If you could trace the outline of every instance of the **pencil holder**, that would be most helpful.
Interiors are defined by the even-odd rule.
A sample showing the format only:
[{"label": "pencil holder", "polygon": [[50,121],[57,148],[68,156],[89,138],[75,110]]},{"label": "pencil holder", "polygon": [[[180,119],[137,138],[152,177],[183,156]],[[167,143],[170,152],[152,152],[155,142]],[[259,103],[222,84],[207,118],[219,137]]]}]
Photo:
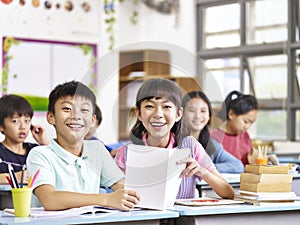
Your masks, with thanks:
[{"label": "pencil holder", "polygon": [[11,188],[13,204],[16,218],[17,217],[29,217],[30,213],[31,200],[32,194],[32,189],[30,188]]}]

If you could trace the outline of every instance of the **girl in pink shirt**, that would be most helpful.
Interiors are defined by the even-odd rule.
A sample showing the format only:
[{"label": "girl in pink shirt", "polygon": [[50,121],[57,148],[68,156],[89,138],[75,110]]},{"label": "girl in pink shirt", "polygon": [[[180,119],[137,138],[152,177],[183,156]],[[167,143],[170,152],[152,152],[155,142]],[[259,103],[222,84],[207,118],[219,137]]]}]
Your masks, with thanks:
[{"label": "girl in pink shirt", "polygon": [[[167,148],[190,148],[192,157],[188,158],[177,163],[186,163],[186,167],[179,176],[183,178],[176,198],[191,198],[195,197],[195,181],[197,177],[205,180],[220,197],[227,198],[234,198],[234,190],[222,177],[216,169],[210,158],[206,153],[201,144],[192,136],[182,138],[180,134],[181,128],[181,119],[182,115],[181,100],[181,90],[175,82],[161,78],[156,78],[145,81],[138,91],[136,98],[136,104],[135,111],[137,119],[135,124],[131,130],[130,138],[132,143],[136,144]],[[127,147],[123,146],[118,151],[115,159],[118,166],[125,172],[126,168],[126,161]]]},{"label": "girl in pink shirt", "polygon": [[211,132],[211,136],[217,140],[223,145],[224,149],[240,160],[241,160],[244,165],[249,164],[249,160],[253,157],[251,153],[253,147],[251,139],[247,131],[250,127],[255,121],[257,117],[258,111],[258,105],[257,101],[255,97],[251,95],[246,95],[241,93],[237,91],[231,91],[227,96],[221,110],[218,115],[224,122],[221,127],[217,128]]}]

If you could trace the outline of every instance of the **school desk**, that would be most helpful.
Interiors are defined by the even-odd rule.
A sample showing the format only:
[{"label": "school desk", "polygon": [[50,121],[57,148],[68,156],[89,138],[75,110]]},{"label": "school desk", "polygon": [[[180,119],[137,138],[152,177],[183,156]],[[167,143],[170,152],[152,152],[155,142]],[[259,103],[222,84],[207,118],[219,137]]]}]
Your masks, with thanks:
[{"label": "school desk", "polygon": [[[13,206],[11,194],[11,188],[9,184],[0,184],[0,210],[2,210],[6,208],[12,208]],[[105,188],[100,188],[99,194],[100,193],[107,193],[107,190],[103,189]]]},{"label": "school desk", "polygon": [[269,206],[256,206],[245,204],[226,205],[212,206],[199,206],[195,207],[191,206],[181,206],[177,205],[174,207],[176,211],[180,213],[180,217],[176,219],[176,224],[185,225],[214,225],[218,224],[241,225],[272,225],[295,224],[299,224],[300,218],[300,201],[297,201],[292,204],[292,203]]},{"label": "school desk", "polygon": [[175,218],[179,217],[179,213],[175,211],[144,210],[139,211],[123,212],[111,213],[97,213],[93,215],[89,214],[77,216],[56,218],[16,218],[12,216],[1,216],[4,213],[1,210],[0,220],[0,225],[54,225],[77,224],[97,224],[120,225],[124,224],[129,225],[159,225],[161,219],[166,219]]},{"label": "school desk", "polygon": [[287,163],[291,163],[300,165],[300,158],[288,157],[280,156],[282,157],[278,157],[279,162],[284,164]]}]

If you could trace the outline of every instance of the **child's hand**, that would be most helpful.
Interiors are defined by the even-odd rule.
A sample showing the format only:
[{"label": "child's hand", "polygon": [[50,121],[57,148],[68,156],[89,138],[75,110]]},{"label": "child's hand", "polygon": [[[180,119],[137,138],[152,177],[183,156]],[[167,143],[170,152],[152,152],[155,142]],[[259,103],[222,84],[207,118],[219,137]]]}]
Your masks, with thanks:
[{"label": "child's hand", "polygon": [[111,199],[109,199],[109,202],[110,206],[118,209],[128,211],[131,209],[139,202],[140,198],[138,194],[134,191],[130,190],[119,189],[107,195],[110,195]]},{"label": "child's hand", "polygon": [[31,125],[31,129],[32,135],[37,142],[41,145],[46,145],[50,143],[50,140],[49,142],[47,135],[46,137],[45,129],[39,125]]},{"label": "child's hand", "polygon": [[255,160],[258,156],[258,151],[256,149],[252,149],[251,152],[250,151],[247,155],[248,163],[251,164],[255,164]]},{"label": "child's hand", "polygon": [[118,151],[118,149],[112,149],[110,152],[111,156],[114,158],[116,155]]},{"label": "child's hand", "polygon": [[278,157],[274,154],[270,155],[268,157],[268,164],[273,165],[279,165],[280,163]]},{"label": "child's hand", "polygon": [[177,163],[180,164],[185,164],[186,162],[186,168],[181,172],[180,177],[180,178],[184,177],[189,178],[194,174],[201,177],[207,173],[207,169],[206,169],[199,165],[199,164],[195,159],[190,157],[186,159],[178,161]]}]

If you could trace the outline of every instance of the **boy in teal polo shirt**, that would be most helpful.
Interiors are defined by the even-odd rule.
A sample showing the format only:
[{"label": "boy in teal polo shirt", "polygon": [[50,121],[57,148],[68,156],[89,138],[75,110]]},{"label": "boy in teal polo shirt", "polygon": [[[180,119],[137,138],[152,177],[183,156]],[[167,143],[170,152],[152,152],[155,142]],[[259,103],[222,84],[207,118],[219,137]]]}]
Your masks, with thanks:
[{"label": "boy in teal polo shirt", "polygon": [[[27,161],[28,173],[32,176],[37,170],[41,170],[36,180],[33,184],[34,193],[45,210],[61,210],[89,205],[98,205],[115,208],[123,210],[130,210],[139,200],[139,196],[135,191],[123,189],[123,185],[124,175],[116,165],[109,153],[101,142],[97,141],[84,141],[84,137],[95,123],[95,106],[96,98],[92,91],[82,83],[74,81],[70,81],[59,85],[50,93],[47,116],[47,120],[49,124],[53,125],[56,131],[56,139],[53,139],[48,146],[40,146],[33,148],[28,156]],[[107,194],[99,194],[99,186],[106,187],[110,187],[114,192]]]}]

